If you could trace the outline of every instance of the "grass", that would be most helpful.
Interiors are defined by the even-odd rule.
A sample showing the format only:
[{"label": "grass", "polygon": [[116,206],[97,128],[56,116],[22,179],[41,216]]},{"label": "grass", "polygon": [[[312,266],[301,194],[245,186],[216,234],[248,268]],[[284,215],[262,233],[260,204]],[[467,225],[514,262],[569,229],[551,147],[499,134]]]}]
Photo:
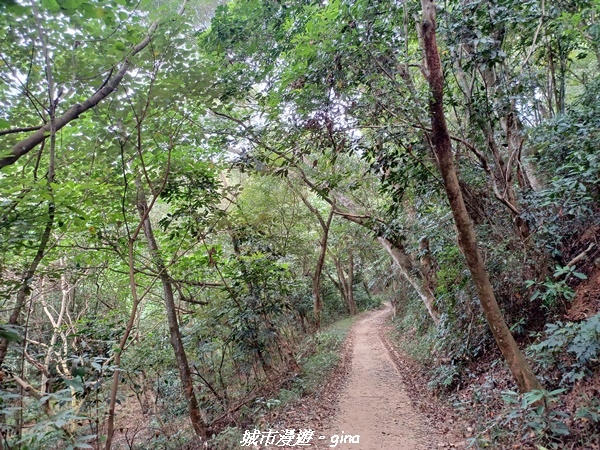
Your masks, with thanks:
[{"label": "grass", "polygon": [[[343,345],[349,331],[358,317],[350,317],[332,323],[316,334],[306,338],[301,350],[304,355],[298,361],[302,370],[301,374],[290,383],[280,390],[270,399],[261,399],[263,413],[284,409],[287,405],[303,396],[316,392],[338,363]],[[236,427],[229,427],[211,440],[212,448],[217,448],[221,450],[238,450],[244,432]],[[258,412],[256,418],[258,422],[262,413]]]},{"label": "grass", "polygon": [[313,336],[309,338],[314,346],[315,350],[300,362],[302,369],[302,374],[297,380],[302,389],[297,394],[299,395],[315,391],[330,371],[335,367],[339,360],[341,350],[348,332],[355,321],[357,317],[351,317],[335,322]]}]

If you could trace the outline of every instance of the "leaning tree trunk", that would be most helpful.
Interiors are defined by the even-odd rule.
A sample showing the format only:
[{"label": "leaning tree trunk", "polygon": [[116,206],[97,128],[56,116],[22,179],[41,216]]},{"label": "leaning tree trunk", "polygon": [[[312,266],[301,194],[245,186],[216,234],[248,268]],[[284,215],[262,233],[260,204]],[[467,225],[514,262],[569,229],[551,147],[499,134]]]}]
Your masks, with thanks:
[{"label": "leaning tree trunk", "polygon": [[356,304],[354,296],[354,291],[353,287],[354,283],[354,260],[353,255],[351,250],[349,253],[348,271],[347,286],[347,297],[351,315],[355,315],[357,311],[356,308]]},{"label": "leaning tree trunk", "polygon": [[439,312],[435,303],[435,297],[433,293],[429,288],[427,284],[420,275],[420,271],[416,270],[410,257],[405,253],[403,248],[399,244],[395,244],[382,236],[377,239],[390,255],[398,267],[402,275],[410,284],[422,300],[425,305],[430,316],[437,326],[439,323]]},{"label": "leaning tree trunk", "polygon": [[484,314],[499,347],[507,362],[520,391],[525,392],[537,389],[541,389],[541,385],[517,345],[504,319],[497,302],[482,258],[479,252],[474,228],[465,206],[453,160],[451,139],[448,130],[444,112],[443,99],[444,80],[436,37],[436,17],[435,2],[431,0],[422,0],[423,17],[422,34],[426,65],[426,76],[431,93],[429,106],[432,126],[431,138],[458,233],[459,244],[464,254],[476,288]]},{"label": "leaning tree trunk", "polygon": [[149,249],[163,287],[164,300],[172,347],[173,347],[184,392],[188,405],[190,419],[195,432],[199,436],[206,439],[208,436],[208,427],[199,406],[194,389],[191,373],[183,344],[177,316],[172,283],[166,267],[162,258],[154,235],[149,216],[147,212],[148,206],[145,196],[138,182],[138,196],[137,205],[139,214],[143,221],[143,230],[147,240]]},{"label": "leaning tree trunk", "polygon": [[321,321],[322,304],[321,285],[321,281],[328,245],[328,240],[331,223],[335,212],[335,202],[333,202],[328,218],[325,221],[317,208],[312,205],[304,195],[300,192],[300,197],[302,201],[307,207],[316,217],[320,224],[323,231],[323,234],[320,241],[320,251],[312,280],[312,287],[314,302],[313,308],[315,323],[315,327],[317,331],[320,329]]}]

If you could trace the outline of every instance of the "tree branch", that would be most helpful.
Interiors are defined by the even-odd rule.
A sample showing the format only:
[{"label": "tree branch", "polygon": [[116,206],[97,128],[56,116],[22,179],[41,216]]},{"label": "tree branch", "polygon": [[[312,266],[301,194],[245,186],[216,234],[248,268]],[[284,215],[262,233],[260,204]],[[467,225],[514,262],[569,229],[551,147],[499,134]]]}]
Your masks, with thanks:
[{"label": "tree branch", "polygon": [[38,125],[40,126],[25,127],[17,128],[13,128],[4,130],[0,130],[0,136],[25,132],[34,131],[39,130],[44,125]]},{"label": "tree branch", "polygon": [[[116,90],[125,75],[128,71],[131,65],[131,58],[143,50],[150,43],[159,24],[159,19],[151,25],[145,38],[135,46],[132,49],[115,76],[93,95],[83,102],[73,105],[62,115],[56,118],[54,126],[54,132],[59,130],[88,110],[94,107],[110,94]],[[12,164],[25,155],[46,139],[51,130],[51,124],[47,123],[39,128],[38,130],[12,147],[6,156],[0,159],[0,169]]]}]

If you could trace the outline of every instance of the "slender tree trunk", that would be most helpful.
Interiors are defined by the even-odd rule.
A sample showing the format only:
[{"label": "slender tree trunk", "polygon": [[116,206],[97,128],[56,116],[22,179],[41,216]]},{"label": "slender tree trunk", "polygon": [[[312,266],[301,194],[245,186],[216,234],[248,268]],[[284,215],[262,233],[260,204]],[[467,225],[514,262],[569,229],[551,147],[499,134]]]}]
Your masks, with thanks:
[{"label": "slender tree trunk", "polygon": [[344,302],[347,308],[349,314],[351,314],[351,309],[348,297],[346,282],[340,260],[334,257],[333,261],[336,268],[337,280],[332,276],[328,274],[330,279],[339,291]]},{"label": "slender tree trunk", "polygon": [[[21,279],[19,290],[17,292],[15,305],[8,320],[8,325],[17,325],[19,320],[19,316],[28,296],[30,292],[30,288],[29,284],[35,275],[38,267],[45,255],[51,235],[54,224],[55,216],[55,204],[53,199],[48,204],[48,216],[44,230],[42,233],[36,254]],[[49,195],[53,198],[53,194],[52,183],[54,183],[55,173],[55,160],[54,156],[55,140],[55,134],[52,132],[51,139],[50,161],[47,178],[47,188]],[[5,339],[0,339],[0,365],[2,365],[7,353],[9,341]]]},{"label": "slender tree trunk", "polygon": [[128,241],[128,249],[129,281],[133,303],[131,309],[130,316],[126,325],[124,333],[120,340],[118,349],[115,353],[113,378],[109,395],[109,402],[107,416],[107,431],[105,445],[105,450],[110,450],[115,429],[116,405],[118,390],[120,379],[120,367],[121,357],[124,351],[129,337],[133,328],[139,305],[141,300],[137,292],[137,285],[135,279],[135,273],[133,251],[133,247],[138,234],[139,228]]},{"label": "slender tree trunk", "polygon": [[[42,378],[40,388],[40,393],[43,395],[50,391],[47,391],[49,379],[48,375],[54,352],[54,348],[60,335],[67,306],[70,299],[70,291],[66,277],[66,273],[61,274],[61,289],[62,293],[61,300],[61,307],[55,320],[54,317],[48,307],[43,290],[44,284],[44,280],[41,281],[42,291],[40,295],[40,302],[46,315],[53,327],[53,333],[49,343],[48,348],[43,365],[45,371],[42,371]],[[64,271],[64,264],[61,259],[61,267]],[[64,358],[68,356],[66,354],[61,358],[64,365]],[[59,362],[57,358],[57,363]]]},{"label": "slender tree trunk", "polygon": [[[54,221],[54,203],[51,202],[48,209],[49,217],[39,245],[37,253],[22,278],[20,287],[17,293],[15,305],[8,320],[8,325],[17,325],[19,321],[19,316],[28,296],[30,292],[30,288],[29,284],[33,278],[41,261],[44,257],[49,240]],[[8,351],[9,341],[5,339],[0,339],[0,365],[2,364]]]},{"label": "slender tree trunk", "polygon": [[356,309],[356,305],[354,297],[354,291],[353,287],[354,283],[354,260],[352,251],[350,251],[349,254],[348,270],[347,287],[347,292],[349,306],[351,315],[356,315],[357,311]]},{"label": "slender tree trunk", "polygon": [[541,385],[517,345],[504,319],[497,302],[484,264],[478,248],[474,229],[465,206],[453,160],[451,139],[448,131],[444,112],[443,99],[444,80],[436,37],[436,15],[435,2],[431,0],[422,0],[423,17],[422,30],[426,67],[426,76],[431,92],[430,109],[432,128],[432,141],[447,195],[453,214],[458,234],[459,243],[465,256],[486,318],[498,345],[504,356],[519,388],[523,392],[541,389]]},{"label": "slender tree trunk", "polygon": [[511,140],[510,133],[507,129],[507,144],[509,147],[509,154],[506,162],[505,157],[500,151],[494,135],[494,130],[487,119],[482,119],[480,125],[482,132],[486,139],[488,148],[493,157],[494,162],[490,170],[490,180],[495,197],[508,208],[515,225],[514,229],[517,235],[524,240],[531,234],[528,226],[521,216],[522,212],[518,200],[513,184],[513,174],[514,166],[518,167],[520,163],[520,146],[513,149],[514,140]]},{"label": "slender tree trunk", "polygon": [[326,220],[322,217],[318,209],[314,207],[302,193],[300,193],[300,198],[307,207],[317,218],[321,226],[323,233],[320,242],[320,251],[312,280],[312,288],[314,301],[314,305],[313,309],[315,321],[315,326],[316,330],[320,329],[321,322],[322,302],[322,296],[320,291],[321,279],[327,251],[329,232],[332,220],[335,213],[335,202],[333,202],[330,212]]},{"label": "slender tree trunk", "polygon": [[419,240],[420,260],[421,266],[424,279],[424,285],[428,288],[430,292],[435,292],[436,287],[436,264],[434,260],[431,255],[428,238],[424,237]]},{"label": "slender tree trunk", "polygon": [[349,257],[348,274],[345,273],[341,260],[338,258],[334,258],[334,263],[338,276],[338,281],[332,280],[336,286],[340,291],[348,309],[349,315],[356,315],[356,306],[354,298],[353,286],[354,272],[354,265],[352,252],[349,252]]},{"label": "slender tree trunk", "polygon": [[180,331],[174,297],[172,282],[160,253],[153,231],[148,212],[148,205],[139,181],[137,179],[138,191],[137,207],[140,217],[143,221],[143,229],[154,264],[158,272],[162,285],[168,325],[170,333],[171,343],[175,354],[181,381],[188,406],[189,414],[195,433],[204,439],[208,438],[208,427],[199,406],[194,389],[192,378]]},{"label": "slender tree trunk", "polygon": [[423,279],[415,273],[413,262],[403,249],[401,245],[392,243],[391,241],[379,236],[378,240],[382,246],[386,249],[398,267],[402,275],[411,285],[422,300],[425,305],[430,316],[437,326],[439,322],[439,312],[435,304],[435,297],[433,293],[427,286]]},{"label": "slender tree trunk", "polygon": [[509,154],[513,160],[516,167],[519,185],[522,191],[524,191],[530,188],[536,191],[542,190],[542,183],[538,177],[536,169],[534,165],[527,157],[526,149],[523,149],[526,135],[523,125],[517,114],[515,105],[511,102],[511,109],[501,120],[501,125],[506,135],[507,149]]},{"label": "slender tree trunk", "polygon": [[[505,65],[496,65],[492,67],[477,67],[469,78],[460,63],[460,58],[456,51],[451,51],[454,62],[454,71],[459,86],[467,103],[467,117],[464,123],[474,122],[484,135],[493,164],[486,163],[484,167],[487,173],[496,198],[507,207],[515,223],[515,232],[523,240],[531,234],[526,222],[520,217],[522,211],[513,184],[513,172],[517,173],[517,179],[522,190],[537,186],[535,175],[532,164],[522,160],[522,148],[525,137],[524,129],[518,118],[515,102],[501,89],[500,80],[510,79],[510,74]],[[481,74],[488,104],[485,112],[473,110],[473,94],[474,82],[477,77],[475,73]],[[506,114],[500,118],[500,123],[506,135],[506,147],[496,142],[496,135],[494,111],[507,110]],[[497,23],[494,27],[492,34],[496,49],[500,51],[506,32],[506,23]],[[474,57],[476,49],[468,39],[463,39],[460,46],[461,50]],[[487,158],[482,154],[478,154],[479,158]]]},{"label": "slender tree trunk", "polygon": [[334,214],[334,208],[332,207],[326,222],[324,222],[323,233],[320,243],[320,252],[315,269],[312,282],[312,286],[314,301],[314,308],[315,324],[316,330],[319,330],[321,325],[321,315],[323,307],[320,286],[321,288],[321,280],[327,249],[330,225]]},{"label": "slender tree trunk", "polygon": [[398,309],[400,304],[400,296],[398,295],[399,291],[399,283],[397,277],[394,277],[391,284],[393,294],[391,299],[392,311],[392,321],[395,321],[398,313]]}]

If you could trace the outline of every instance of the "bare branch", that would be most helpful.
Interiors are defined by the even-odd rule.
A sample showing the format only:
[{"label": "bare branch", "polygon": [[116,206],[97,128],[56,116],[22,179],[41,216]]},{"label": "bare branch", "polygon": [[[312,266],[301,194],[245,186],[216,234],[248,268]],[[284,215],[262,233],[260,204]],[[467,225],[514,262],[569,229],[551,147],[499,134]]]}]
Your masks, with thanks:
[{"label": "bare branch", "polygon": [[13,128],[4,130],[0,130],[0,136],[19,133],[34,131],[39,130],[44,125],[41,125],[37,126],[29,127]]}]

